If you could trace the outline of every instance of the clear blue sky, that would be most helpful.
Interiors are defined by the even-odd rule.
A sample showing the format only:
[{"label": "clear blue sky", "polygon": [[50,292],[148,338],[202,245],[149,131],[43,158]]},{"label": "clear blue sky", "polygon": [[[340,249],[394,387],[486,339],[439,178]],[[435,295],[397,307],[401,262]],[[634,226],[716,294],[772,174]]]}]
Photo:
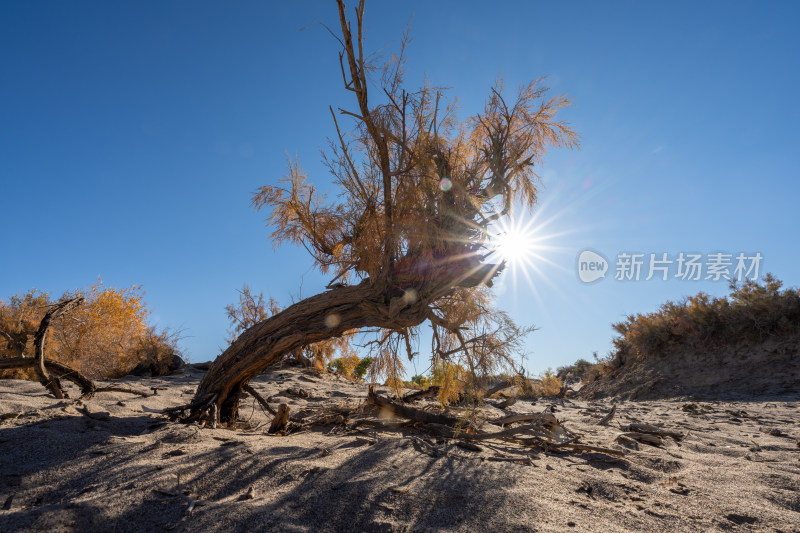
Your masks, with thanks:
[{"label": "clear blue sky", "polygon": [[[249,209],[250,192],[284,174],[286,151],[296,154],[315,182],[325,188],[328,181],[318,153],[333,132],[327,105],[352,105],[341,85],[335,40],[318,25],[299,31],[316,19],[336,27],[335,2],[0,2],[0,180],[4,228],[0,258],[0,298],[35,287],[56,294],[92,283],[100,275],[109,286],[143,285],[158,324],[185,329],[183,346],[192,361],[212,359],[223,346],[227,325],[223,309],[244,281],[283,302],[320,291],[327,281],[314,272],[305,250],[286,247],[273,251],[261,215]],[[613,323],[628,313],[652,311],[663,301],[699,292],[726,293],[726,282],[613,280],[616,253],[761,252],[762,266],[793,286],[800,284],[798,243],[800,183],[799,112],[800,63],[799,4],[792,2],[371,2],[367,5],[367,46],[372,50],[395,43],[413,13],[408,82],[414,87],[426,76],[459,98],[462,118],[478,111],[495,76],[502,72],[509,87],[546,74],[553,91],[574,97],[576,106],[564,115],[582,135],[582,151],[550,153],[540,171],[545,185],[537,220],[550,222],[538,232],[552,247],[532,283],[500,283],[500,304],[521,322],[541,327],[528,341],[528,369],[533,373],[609,350]],[[576,254],[587,247],[602,253],[612,262],[607,278],[587,286],[576,275]]]}]

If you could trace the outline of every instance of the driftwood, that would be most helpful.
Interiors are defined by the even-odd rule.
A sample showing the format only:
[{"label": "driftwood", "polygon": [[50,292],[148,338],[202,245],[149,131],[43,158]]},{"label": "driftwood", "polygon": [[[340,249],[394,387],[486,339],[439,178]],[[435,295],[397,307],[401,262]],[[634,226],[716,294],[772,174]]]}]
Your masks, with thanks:
[{"label": "driftwood", "polygon": [[381,408],[387,409],[397,416],[425,424],[440,424],[446,426],[453,426],[463,422],[460,418],[449,415],[433,413],[405,405],[403,403],[386,398],[379,395],[374,392],[374,387],[370,386],[368,396],[368,401],[373,404]]},{"label": "driftwood", "polygon": [[611,411],[605,416],[597,423],[599,425],[606,426],[613,418],[616,412],[617,405],[615,403],[612,407]]},{"label": "driftwood", "polygon": [[428,389],[415,391],[407,394],[403,396],[402,401],[405,403],[411,403],[423,398],[434,396],[439,394],[440,386],[430,386]]},{"label": "driftwood", "polygon": [[602,447],[580,444],[576,442],[579,437],[566,431],[549,409],[537,414],[512,415],[491,421],[501,425],[524,421],[530,423],[514,427],[510,427],[494,432],[483,432],[467,426],[464,419],[442,414],[432,413],[411,407],[376,394],[371,386],[367,401],[383,409],[387,409],[394,415],[416,421],[421,428],[439,436],[471,443],[493,440],[499,440],[554,452],[562,449],[582,452],[586,451],[602,453],[615,456],[624,456],[625,452]]},{"label": "driftwood", "polygon": [[622,428],[622,429],[626,431],[642,434],[647,434],[662,437],[669,437],[676,441],[680,441],[684,439],[686,435],[682,433],[668,430],[648,424],[642,423],[632,423]]},{"label": "driftwood", "polygon": [[125,393],[135,395],[146,398],[155,395],[148,393],[144,392],[125,387],[120,387],[111,386],[107,387],[101,387],[95,388],[91,395],[104,392],[114,392]]}]

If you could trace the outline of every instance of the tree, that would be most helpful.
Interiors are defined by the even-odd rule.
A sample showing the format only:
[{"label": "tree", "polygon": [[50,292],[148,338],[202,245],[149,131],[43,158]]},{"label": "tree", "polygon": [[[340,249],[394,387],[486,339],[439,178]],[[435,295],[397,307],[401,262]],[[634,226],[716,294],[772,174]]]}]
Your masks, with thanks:
[{"label": "tree", "polygon": [[239,300],[238,304],[230,304],[225,307],[226,314],[231,324],[227,341],[233,343],[240,333],[257,324],[280,311],[280,307],[277,301],[271,297],[266,302],[262,291],[257,296],[252,293],[250,287],[245,283],[239,293]]},{"label": "tree", "polygon": [[253,207],[268,210],[274,246],[286,242],[306,246],[319,270],[334,277],[326,292],[305,299],[246,329],[216,361],[200,384],[185,420],[208,419],[225,423],[236,420],[239,393],[249,380],[295,349],[359,329],[377,335],[370,345],[375,359],[369,370],[397,378],[402,367],[400,351],[414,358],[418,327],[426,321],[433,327],[433,359],[458,360],[474,376],[503,363],[511,363],[525,329],[516,327],[507,315],[493,311],[488,287],[504,265],[486,262],[492,251],[488,236],[493,224],[510,215],[516,202],[532,208],[537,198],[538,180],[535,170],[548,147],[576,147],[577,136],[556,114],[571,102],[563,96],[549,97],[539,80],[521,87],[512,101],[505,93],[502,79],[494,83],[482,112],[466,121],[456,120],[454,103],[446,103],[442,89],[427,85],[412,92],[404,89],[405,35],[397,53],[380,65],[365,59],[363,37],[364,0],[355,8],[355,32],[347,17],[343,0],[338,0],[340,62],[344,88],[355,96],[356,108],[337,113],[354,123],[346,132],[330,107],[336,134],[324,159],[340,191],[335,201],[318,194],[297,161],[290,161],[288,174],[276,185],[265,185],[253,194]]}]

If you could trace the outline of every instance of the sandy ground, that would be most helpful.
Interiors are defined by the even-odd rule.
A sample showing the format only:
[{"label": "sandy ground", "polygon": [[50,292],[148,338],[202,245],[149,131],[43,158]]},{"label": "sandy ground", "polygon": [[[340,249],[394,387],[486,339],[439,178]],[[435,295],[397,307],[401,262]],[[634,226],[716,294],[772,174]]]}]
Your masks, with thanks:
[{"label": "sandy ground", "polygon": [[[619,403],[616,416],[608,428],[595,423],[611,408],[611,400],[556,403],[556,415],[568,429],[583,435],[581,442],[626,450],[625,459],[597,453],[574,454],[534,453],[531,464],[490,461],[500,453],[514,454],[499,443],[475,452],[456,447],[453,442],[431,442],[443,452],[436,454],[409,438],[416,430],[387,427],[349,431],[333,424],[283,436],[266,435],[268,419],[248,397],[240,415],[254,427],[247,430],[206,429],[169,422],[157,411],[189,401],[203,372],[188,368],[177,375],[163,378],[128,378],[121,381],[140,390],[157,389],[157,396],[141,398],[119,393],[102,394],[84,403],[50,398],[37,382],[0,381],[0,509],[0,531],[15,531],[549,531],[800,531],[800,411],[800,400],[776,402],[699,402],[684,411],[688,399]],[[291,406],[292,411],[358,404],[366,397],[366,386],[340,379],[283,368],[252,382],[257,390]],[[638,451],[615,443],[622,423],[645,422],[688,433],[682,442],[669,441],[661,448],[638,444]],[[519,401],[508,412],[541,412],[551,401]],[[157,491],[176,491],[178,475],[187,500]],[[310,393],[304,400],[283,391],[298,387]],[[504,413],[489,407],[490,417]],[[189,514],[190,499],[199,503]]]}]

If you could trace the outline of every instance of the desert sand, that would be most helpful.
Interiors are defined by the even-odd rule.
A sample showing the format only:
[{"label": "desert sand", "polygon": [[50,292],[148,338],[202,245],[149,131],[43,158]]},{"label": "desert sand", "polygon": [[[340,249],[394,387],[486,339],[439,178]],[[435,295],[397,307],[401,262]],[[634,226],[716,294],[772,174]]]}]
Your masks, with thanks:
[{"label": "desert sand", "polygon": [[[624,457],[595,453],[530,451],[530,460],[502,443],[482,443],[478,452],[387,421],[382,426],[349,429],[345,423],[322,425],[284,435],[268,435],[269,418],[249,396],[240,411],[248,429],[213,429],[171,422],[159,411],[189,402],[203,372],[189,366],[175,375],[158,378],[125,378],[123,385],[158,394],[145,398],[119,393],[104,393],[85,401],[53,399],[36,381],[0,380],[0,529],[4,531],[492,531],[800,531],[800,397],[773,401],[727,402],[682,398],[649,401],[519,400],[505,412],[489,406],[482,409],[488,418],[505,414],[539,412],[551,405],[563,426],[582,436],[580,442],[626,452]],[[337,377],[284,367],[257,378],[253,388],[276,403],[287,403],[295,415],[360,405],[367,399],[367,386]],[[665,439],[660,447],[629,441],[619,443],[620,427],[633,422],[656,425],[686,436],[681,440]],[[597,423],[616,404],[616,415],[606,427]],[[298,398],[297,388],[309,394]]]}]

